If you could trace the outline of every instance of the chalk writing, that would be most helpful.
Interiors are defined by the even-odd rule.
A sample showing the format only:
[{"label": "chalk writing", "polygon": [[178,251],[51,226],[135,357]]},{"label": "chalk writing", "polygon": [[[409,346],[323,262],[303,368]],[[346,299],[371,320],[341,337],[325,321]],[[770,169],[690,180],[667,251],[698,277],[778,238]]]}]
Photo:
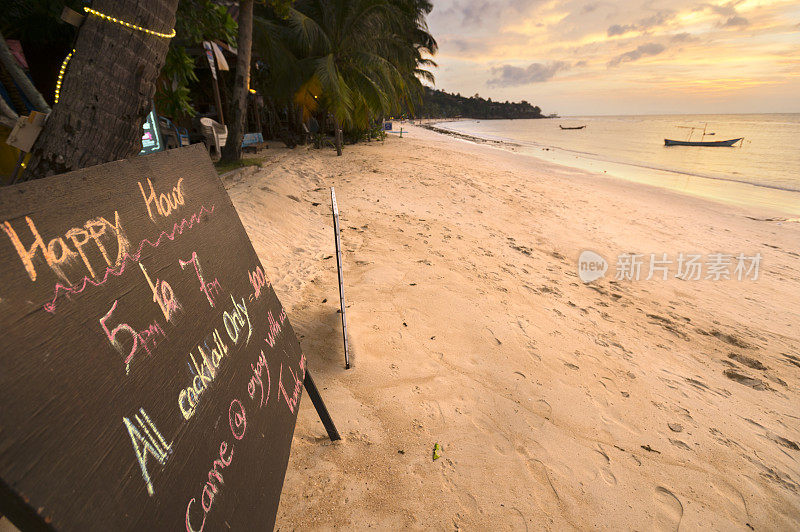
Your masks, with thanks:
[{"label": "chalk writing", "polygon": [[236,440],[240,440],[244,437],[246,430],[246,416],[244,408],[240,401],[234,398],[229,407],[229,422],[232,434]]},{"label": "chalk writing", "polygon": [[170,321],[176,311],[180,309],[180,305],[177,300],[171,287],[167,282],[157,278],[155,284],[151,280],[144,265],[140,263],[139,264],[145,278],[153,293],[153,301],[158,304],[166,320]]},{"label": "chalk writing", "polygon": [[212,468],[208,471],[208,479],[203,488],[201,498],[201,503],[203,511],[203,517],[199,529],[195,531],[191,525],[190,516],[191,508],[196,499],[192,498],[187,505],[185,517],[185,524],[187,532],[201,532],[203,530],[208,512],[211,510],[215,497],[219,489],[214,479],[220,484],[224,483],[221,471],[230,465],[233,458],[233,446],[231,446],[230,453],[226,461],[224,456],[227,451],[227,441],[221,441],[219,449],[219,459],[215,459],[212,464]]},{"label": "chalk writing", "polygon": [[102,280],[98,281],[85,276],[79,285],[71,285],[68,281],[66,286],[58,282],[54,287],[54,295],[52,300],[43,306],[45,310],[51,313],[55,312],[56,304],[61,293],[76,294],[83,292],[88,284],[97,287],[103,285],[108,279],[110,275],[121,276],[124,272],[127,263],[135,263],[139,261],[145,244],[156,249],[162,242],[164,237],[172,241],[187,228],[192,228],[194,224],[200,222],[202,214],[205,213],[210,216],[214,211],[213,204],[209,210],[202,206],[199,211],[193,214],[188,220],[184,218],[179,225],[176,221],[171,234],[165,231],[161,232],[154,243],[147,239],[141,241],[135,254],[131,255],[125,252],[117,260],[115,267],[108,267]]},{"label": "chalk writing", "polygon": [[[191,498],[186,506],[185,519],[185,527],[187,532],[202,532],[216,496],[224,483],[221,471],[232,464],[233,456],[233,445],[230,449],[230,454],[226,460],[224,455],[227,451],[227,442],[223,440],[220,445],[219,459],[215,459],[208,473],[208,481],[204,484],[201,496],[201,503],[203,514],[198,530],[193,528],[192,521],[192,507],[196,502],[196,498]],[[247,391],[250,399],[254,400],[260,389],[259,408],[268,403],[271,387],[270,371],[264,351],[262,349],[255,362],[250,362],[250,367],[253,373],[247,384]],[[235,398],[229,403],[228,413],[229,425],[233,439],[240,441],[245,437],[247,429],[247,417],[245,407],[239,399]],[[289,398],[279,376],[279,398],[281,395],[293,414],[299,400],[300,388],[305,377],[306,360],[304,354],[300,353],[299,370],[296,374],[287,365],[287,370],[292,376],[293,395]],[[265,393],[264,386],[264,373],[266,373],[267,388]],[[283,369],[281,364],[281,375]]]},{"label": "chalk writing", "polygon": [[[0,190],[0,354],[0,403],[14,408],[0,408],[0,482],[4,487],[0,511],[21,521],[19,529],[113,530],[211,529],[257,530],[273,528],[301,394],[296,381],[308,374],[289,321],[225,191],[201,145],[141,158],[134,158]],[[280,366],[275,382],[281,393],[272,395],[272,374]]]},{"label": "chalk writing", "polygon": [[[209,348],[207,339],[204,343],[205,351],[202,346],[197,346],[200,363],[193,353],[188,354],[192,363],[187,362],[193,376],[191,385],[184,388],[178,393],[178,405],[183,417],[187,420],[193,416],[201,396],[210,386],[215,379],[223,358],[228,352],[229,348],[223,341],[217,328],[210,334],[215,347]],[[228,311],[223,312],[223,324],[229,339],[235,346],[245,337],[241,333],[246,324],[248,328],[247,342],[252,335],[252,326],[244,298],[243,297],[240,304],[231,296],[233,308]]]},{"label": "chalk writing", "polygon": [[305,356],[302,352],[301,354],[298,373],[296,375],[287,364],[286,369],[291,375],[291,385],[293,388],[293,392],[292,397],[289,397],[283,385],[282,377],[283,365],[282,363],[279,371],[278,388],[278,398],[283,398],[291,413],[294,413],[300,397],[300,391],[305,375],[306,361]]},{"label": "chalk writing", "polygon": [[167,218],[172,212],[185,203],[182,191],[182,186],[183,178],[178,179],[176,186],[172,187],[172,190],[166,194],[162,193],[157,197],[153,186],[151,180],[147,177],[147,183],[150,192],[148,196],[141,182],[137,182],[139,187],[147,208],[148,214],[151,220],[155,221],[154,215],[152,211],[151,205],[155,205],[157,214]]},{"label": "chalk writing", "polygon": [[[219,450],[219,460],[215,459],[208,473],[208,480],[204,485],[201,497],[201,503],[203,511],[203,517],[199,529],[195,530],[191,524],[191,508],[196,499],[192,498],[187,504],[185,518],[185,524],[187,532],[202,532],[208,514],[211,509],[216,495],[224,481],[220,471],[229,466],[233,459],[233,445],[227,460],[223,457],[227,447],[227,442],[222,440]],[[232,435],[237,440],[242,440],[246,431],[246,415],[244,407],[240,401],[234,398],[229,405],[229,422]]]},{"label": "chalk writing", "polygon": [[[250,365],[253,375],[248,382],[247,391],[251,399],[254,399],[256,389],[256,385],[258,385],[260,389],[260,395],[259,406],[263,406],[267,404],[271,387],[271,383],[270,374],[266,359],[263,350],[262,350],[255,364]],[[267,384],[267,390],[265,394],[264,390],[264,385],[262,375],[265,369],[266,370]]]},{"label": "chalk writing", "polygon": [[[151,351],[148,343],[152,340],[154,348],[157,342],[155,335],[166,336],[160,325],[155,321],[146,329],[138,332],[127,323],[122,323],[110,330],[106,323],[111,317],[118,304],[118,300],[115,300],[110,309],[103,317],[98,320],[109,341],[115,349],[125,356],[124,362],[126,367],[126,374],[129,373],[131,360],[140,348],[144,349],[149,355]],[[133,342],[128,352],[121,341],[117,336],[120,332],[125,332],[129,334]]]},{"label": "chalk writing", "polygon": [[245,318],[247,323],[248,331],[247,339],[246,343],[249,343],[252,333],[252,326],[244,297],[240,306],[235,300],[231,294],[231,300],[235,306],[232,312],[227,311],[223,312],[223,319],[226,330],[231,341],[237,343],[239,338],[239,333],[245,325]]},{"label": "chalk writing", "polygon": [[286,314],[284,309],[282,308],[276,321],[272,314],[272,310],[268,311],[268,319],[269,331],[267,336],[265,339],[268,344],[273,348],[276,340],[282,329],[282,325],[286,318]]},{"label": "chalk writing", "polygon": [[215,290],[218,294],[221,290],[219,281],[215,278],[210,283],[206,283],[204,279],[202,270],[196,252],[193,252],[191,260],[185,261],[179,259],[179,264],[183,270],[187,264],[193,264],[200,284],[200,289],[206,296],[208,301],[212,308],[215,306],[214,295]]},{"label": "chalk writing", "polygon": [[134,415],[134,423],[128,417],[123,417],[123,423],[129,434],[135,455],[140,466],[143,478],[150,496],[155,493],[147,466],[147,455],[149,454],[159,462],[163,468],[172,450],[172,441],[168,445],[163,436],[150,419],[144,409],[140,408],[138,413]]},{"label": "chalk writing", "polygon": [[209,348],[207,337],[204,341],[204,348],[198,345],[197,349],[201,361],[199,365],[193,353],[190,353],[191,364],[189,364],[190,372],[194,375],[191,385],[181,390],[178,396],[178,404],[184,418],[188,420],[193,416],[201,395],[210,385],[215,378],[223,357],[228,353],[229,348],[224,343],[217,329],[213,330],[211,336],[214,347]]},{"label": "chalk writing", "polygon": [[258,299],[262,293],[262,289],[266,286],[272,286],[260,265],[253,271],[248,273],[249,278],[250,282],[253,287],[254,291],[253,298]]},{"label": "chalk writing", "polygon": [[[91,238],[108,266],[118,265],[127,252],[129,244],[123,233],[118,212],[115,211],[115,223],[112,224],[102,217],[87,221],[82,228],[72,228],[66,231],[65,235],[73,244],[75,250],[71,249],[63,237],[52,238],[46,246],[43,238],[37,229],[35,223],[30,217],[26,216],[25,220],[33,238],[33,243],[27,248],[9,222],[5,221],[0,225],[14,246],[31,280],[36,282],[37,274],[34,261],[40,251],[51,270],[63,281],[69,284],[69,280],[63,268],[79,256],[91,276],[95,278],[95,271],[84,247]],[[112,229],[117,241],[117,255],[115,261],[112,263],[102,238],[106,233],[107,228]]]}]

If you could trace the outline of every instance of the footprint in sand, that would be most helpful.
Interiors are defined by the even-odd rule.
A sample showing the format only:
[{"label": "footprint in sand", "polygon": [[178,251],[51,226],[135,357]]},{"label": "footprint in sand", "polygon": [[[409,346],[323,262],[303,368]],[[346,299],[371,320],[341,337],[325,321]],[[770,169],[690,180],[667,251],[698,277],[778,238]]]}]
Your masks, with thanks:
[{"label": "footprint in sand", "polygon": [[529,402],[525,407],[524,413],[525,411],[524,419],[525,421],[531,429],[539,429],[547,421],[552,419],[552,407],[545,399],[540,399],[533,402]]},{"label": "footprint in sand", "polygon": [[609,456],[602,448],[602,447],[598,445],[598,449],[595,449],[595,463],[597,464],[600,477],[609,485],[613,486],[617,484],[616,476],[613,474]]},{"label": "footprint in sand", "polygon": [[679,527],[683,514],[683,506],[676,496],[669,490],[660,486],[655,489],[654,500],[653,530],[666,531],[677,531]]}]

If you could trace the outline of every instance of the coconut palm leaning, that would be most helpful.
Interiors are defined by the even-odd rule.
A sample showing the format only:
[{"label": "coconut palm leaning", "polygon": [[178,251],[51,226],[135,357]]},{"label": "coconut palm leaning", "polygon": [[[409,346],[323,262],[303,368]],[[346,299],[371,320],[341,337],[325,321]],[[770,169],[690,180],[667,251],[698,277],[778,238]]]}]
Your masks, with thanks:
[{"label": "coconut palm leaning", "polygon": [[[323,110],[331,114],[337,133],[342,126],[355,130],[368,128],[370,117],[381,117],[405,107],[412,110],[421,100],[422,90],[421,78],[432,81],[433,75],[420,67],[434,64],[424,55],[436,53],[436,43],[428,31],[423,17],[431,10],[431,3],[415,0],[298,0],[289,11],[288,23],[299,57],[299,68],[307,77],[306,85],[319,88],[320,93],[318,99]],[[336,134],[337,153],[341,155],[341,136]]]}]

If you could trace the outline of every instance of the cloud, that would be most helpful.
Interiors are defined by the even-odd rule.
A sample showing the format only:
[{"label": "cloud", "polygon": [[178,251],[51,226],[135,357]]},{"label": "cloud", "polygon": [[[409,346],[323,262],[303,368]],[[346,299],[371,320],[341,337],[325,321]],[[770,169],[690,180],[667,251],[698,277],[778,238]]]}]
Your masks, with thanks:
[{"label": "cloud", "polygon": [[749,25],[749,21],[745,18],[739,15],[735,7],[738,2],[733,1],[723,5],[708,5],[711,11],[724,17],[725,18],[724,22],[720,22],[718,26],[723,28],[728,27],[745,27]]},{"label": "cloud", "polygon": [[634,25],[624,25],[614,24],[608,28],[607,33],[608,36],[622,35],[630,31],[634,31],[638,28]]},{"label": "cloud", "polygon": [[722,22],[721,27],[745,27],[749,25],[749,21],[743,17],[738,15],[734,15],[729,18],[723,23]]},{"label": "cloud", "polygon": [[621,63],[635,61],[644,56],[648,56],[657,55],[661,53],[666,49],[665,46],[659,43],[651,42],[639,46],[635,49],[617,56],[612,59],[608,62],[608,67],[618,66]]},{"label": "cloud", "polygon": [[675,34],[670,37],[670,42],[686,42],[693,41],[697,40],[692,34],[687,32]]},{"label": "cloud", "polygon": [[492,74],[494,77],[487,82],[487,86],[492,87],[509,87],[549,81],[558,72],[570,69],[570,63],[562,61],[554,61],[546,64],[542,63],[533,63],[524,68],[511,65],[504,65],[492,68]]},{"label": "cloud", "polygon": [[527,14],[534,8],[536,4],[545,0],[504,0],[499,2],[495,0],[447,0],[435,3],[431,17],[449,20],[451,24],[456,21],[460,21],[460,26],[473,28],[494,29],[510,20],[515,20]]},{"label": "cloud", "polygon": [[653,28],[661,25],[673,18],[675,14],[672,10],[662,10],[649,17],[644,18],[633,24],[614,24],[607,28],[607,34],[609,37],[617,35],[621,35],[633,31],[640,31],[645,32]]},{"label": "cloud", "polygon": [[465,54],[473,52],[476,50],[485,49],[485,42],[479,42],[458,38],[448,38],[446,35],[445,38],[439,40],[440,49],[444,45],[451,45],[460,53]]}]

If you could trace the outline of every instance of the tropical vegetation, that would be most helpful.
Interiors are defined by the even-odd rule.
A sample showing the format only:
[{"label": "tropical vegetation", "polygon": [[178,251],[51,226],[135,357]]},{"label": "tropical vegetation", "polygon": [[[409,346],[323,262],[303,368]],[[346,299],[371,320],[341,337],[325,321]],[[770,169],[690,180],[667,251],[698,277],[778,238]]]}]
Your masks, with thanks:
[{"label": "tropical vegetation", "polygon": [[524,100],[520,102],[502,102],[494,101],[490,98],[484,99],[477,94],[471,97],[465,97],[458,94],[451,94],[440,90],[436,90],[426,87],[422,105],[418,109],[416,116],[444,118],[459,118],[457,117],[484,119],[519,119],[544,118],[539,107],[535,106]]},{"label": "tropical vegetation", "polygon": [[[423,81],[434,82],[428,67],[436,65],[431,58],[437,51],[436,41],[428,30],[425,20],[433,5],[427,0],[296,0],[255,4],[252,33],[252,63],[249,84],[264,100],[263,120],[267,134],[292,142],[302,137],[303,125],[313,119],[321,130],[343,131],[343,135],[334,137],[340,151],[342,137],[355,138],[368,134],[382,118],[408,110],[414,111],[421,106],[424,93]],[[222,15],[204,17],[211,25],[199,32],[192,12],[219,10],[211,0],[182,0],[178,12],[178,34],[169,51],[158,102],[176,102],[168,108],[178,118],[192,115],[192,90],[202,90],[184,51],[187,41],[216,38],[231,44],[230,24]],[[183,31],[187,14],[190,18],[189,31]],[[186,65],[183,71],[175,66]]]},{"label": "tropical vegetation", "polygon": [[[212,41],[237,52],[232,71],[219,74],[219,91],[226,108],[216,110],[227,118],[232,146],[239,147],[248,118],[256,107],[262,131],[294,145],[315,132],[317,140],[332,132],[339,153],[343,138],[358,139],[376,131],[382,118],[421,109],[426,83],[434,82],[430,69],[438,46],[425,21],[433,6],[429,0],[150,0],[140,5],[109,0],[92,0],[91,9],[135,23],[156,12],[147,22],[156,29],[175,27],[175,38],[156,38],[134,30],[129,48],[116,51],[91,49],[89,42],[123,43],[124,27],[87,15],[78,29],[60,20],[65,5],[83,16],[86,2],[75,0],[10,0],[1,27],[4,38],[19,40],[31,63],[30,74],[42,97],[39,111],[50,111],[57,79],[61,95],[31,153],[30,177],[38,177],[131,156],[138,150],[137,128],[147,112],[152,94],[159,114],[184,127],[191,127],[200,101],[206,101],[204,113],[217,105],[209,99],[211,78],[202,43]],[[100,102],[102,116],[121,118],[108,122],[87,115],[86,101]],[[224,151],[222,157],[232,161],[241,157],[241,149]],[[95,80],[78,73],[93,70],[93,65],[103,66]],[[77,122],[82,127],[66,140],[63,133]],[[61,81],[62,61],[68,54],[72,57]],[[115,72],[125,76],[108,77]]]}]

